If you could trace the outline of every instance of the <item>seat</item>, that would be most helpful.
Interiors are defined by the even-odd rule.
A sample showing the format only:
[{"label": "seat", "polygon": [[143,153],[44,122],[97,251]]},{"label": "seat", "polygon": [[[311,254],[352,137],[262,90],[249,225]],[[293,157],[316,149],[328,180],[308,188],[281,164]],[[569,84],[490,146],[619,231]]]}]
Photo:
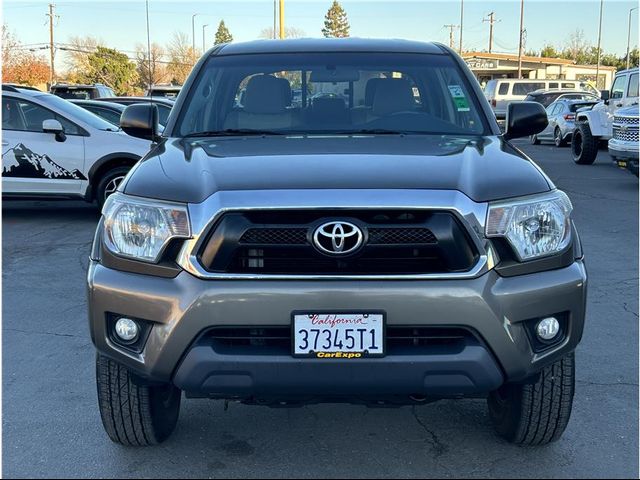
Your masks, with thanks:
[{"label": "seat", "polygon": [[231,111],[224,122],[224,129],[248,129],[263,130],[292,128],[294,121],[294,113],[286,108],[291,104],[292,93],[288,80],[270,75],[256,75],[248,81],[243,98],[243,105],[242,109]]},{"label": "seat", "polygon": [[336,126],[347,126],[350,122],[350,115],[344,100],[339,97],[319,97],[314,99],[309,114],[309,121],[312,125],[317,126],[329,125]]},{"label": "seat", "polygon": [[2,128],[10,130],[26,130],[24,122],[18,110],[18,104],[14,101],[7,98],[4,98],[2,102]]},{"label": "seat", "polygon": [[399,112],[415,110],[416,106],[411,85],[406,80],[390,78],[391,79],[383,79],[376,83],[372,107],[372,114],[377,117],[387,116]]}]

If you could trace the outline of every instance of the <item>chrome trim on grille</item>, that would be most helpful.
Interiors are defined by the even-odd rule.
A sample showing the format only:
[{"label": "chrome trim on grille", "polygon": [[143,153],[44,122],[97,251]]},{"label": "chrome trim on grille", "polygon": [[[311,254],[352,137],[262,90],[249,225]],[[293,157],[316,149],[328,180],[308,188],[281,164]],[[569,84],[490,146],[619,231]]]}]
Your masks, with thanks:
[{"label": "chrome trim on grille", "polygon": [[[493,268],[493,262],[489,262],[484,231],[488,203],[475,203],[461,192],[448,190],[387,190],[274,190],[218,192],[201,203],[188,205],[193,237],[185,242],[178,256],[177,262],[183,269],[197,277],[205,279],[272,280],[368,280],[465,279],[478,277]],[[448,211],[455,215],[465,228],[479,253],[479,259],[471,270],[464,272],[428,274],[355,275],[317,275],[212,273],[206,270],[199,262],[196,254],[200,249],[214,223],[224,214],[229,212],[291,210],[320,210],[324,209],[338,210],[343,209],[433,210]]]}]

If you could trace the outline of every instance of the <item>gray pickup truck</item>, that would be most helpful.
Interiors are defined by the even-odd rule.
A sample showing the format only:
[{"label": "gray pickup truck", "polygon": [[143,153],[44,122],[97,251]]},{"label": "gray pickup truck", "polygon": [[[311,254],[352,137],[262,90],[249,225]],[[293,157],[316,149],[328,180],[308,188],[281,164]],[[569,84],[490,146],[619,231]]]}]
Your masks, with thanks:
[{"label": "gray pickup truck", "polygon": [[[175,429],[182,396],[282,407],[321,402],[346,402],[370,405],[417,405],[444,398],[486,398],[496,432],[515,444],[540,445],[559,439],[569,420],[574,392],[574,352],[583,332],[587,279],[580,242],[571,217],[572,205],[535,163],[509,142],[540,132],[548,125],[543,106],[523,101],[509,104],[503,135],[476,80],[460,57],[444,45],[394,40],[324,39],[240,43],[215,46],[199,61],[180,93],[165,129],[158,135],[156,109],[151,105],[132,105],[125,110],[120,124],[127,133],[156,142],[150,152],[133,168],[104,206],[91,253],[88,280],[90,334],[97,350],[97,382],[99,406],[105,430],[112,440],[129,446],[161,443]],[[292,103],[292,90],[301,91],[300,100]]]}]

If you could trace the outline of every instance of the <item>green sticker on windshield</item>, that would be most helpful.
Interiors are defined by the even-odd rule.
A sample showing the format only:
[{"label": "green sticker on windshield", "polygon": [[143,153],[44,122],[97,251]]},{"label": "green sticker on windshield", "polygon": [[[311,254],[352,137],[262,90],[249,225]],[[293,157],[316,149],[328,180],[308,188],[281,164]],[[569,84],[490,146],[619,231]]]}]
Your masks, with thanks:
[{"label": "green sticker on windshield", "polygon": [[448,88],[456,106],[457,111],[461,112],[465,112],[470,111],[469,104],[464,92],[460,86],[456,85],[449,85]]}]

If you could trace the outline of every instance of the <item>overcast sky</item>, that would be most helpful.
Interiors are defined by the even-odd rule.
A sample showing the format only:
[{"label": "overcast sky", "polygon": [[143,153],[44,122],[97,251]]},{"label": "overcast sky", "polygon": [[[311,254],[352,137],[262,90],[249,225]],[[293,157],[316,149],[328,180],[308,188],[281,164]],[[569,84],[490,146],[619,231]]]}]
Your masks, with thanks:
[{"label": "overcast sky", "polygon": [[[209,24],[205,31],[209,48],[219,20],[224,19],[236,42],[256,39],[262,30],[273,25],[273,0],[233,1],[180,1],[150,0],[150,26],[152,43],[168,44],[173,32],[182,31],[192,39],[191,16],[197,12],[195,36],[197,48],[202,48],[203,24]],[[443,25],[460,23],[460,0],[441,1],[421,0],[410,1],[388,0],[341,0],[350,20],[352,36],[398,38],[449,42],[449,31]],[[56,3],[55,41],[65,43],[72,36],[92,35],[102,40],[106,45],[131,53],[139,43],[146,43],[145,1],[141,0],[117,1],[74,1],[64,0]],[[595,45],[597,41],[599,0],[573,0],[557,1],[525,0],[526,49],[538,50],[547,43],[560,46],[567,41],[569,34],[579,28],[583,30],[586,39]],[[489,25],[482,21],[492,10],[498,22],[494,27],[494,52],[517,52],[520,8],[520,2],[516,0],[488,1],[464,0],[463,48],[478,50],[488,47]],[[48,1],[21,0],[3,1],[3,21],[24,45],[48,42],[49,36],[47,21]],[[626,51],[629,9],[637,5],[636,1],[604,0],[602,47],[604,51],[624,55]],[[332,0],[285,0],[285,24],[303,31],[306,36],[320,36],[324,16]],[[632,16],[632,47],[638,44],[638,9]]]}]

